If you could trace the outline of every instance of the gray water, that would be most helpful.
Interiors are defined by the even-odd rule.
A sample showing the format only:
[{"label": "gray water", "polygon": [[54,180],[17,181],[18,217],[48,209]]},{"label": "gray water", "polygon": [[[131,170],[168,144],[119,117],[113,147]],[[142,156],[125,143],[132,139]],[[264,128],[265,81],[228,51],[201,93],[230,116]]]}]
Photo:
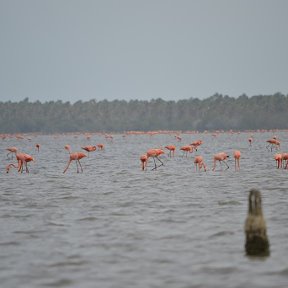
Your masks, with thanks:
[{"label": "gray water", "polygon": [[[9,138],[0,141],[1,156],[0,187],[0,285],[5,288],[26,287],[140,287],[184,287],[288,287],[288,268],[287,193],[287,170],[275,168],[274,153],[267,150],[265,141],[275,134],[281,141],[281,152],[288,152],[288,136],[286,131],[254,133],[254,143],[250,148],[247,140],[251,133],[232,134],[222,133],[215,137],[208,133],[198,134],[182,134],[182,142],[176,142],[174,135],[130,135],[126,137],[115,135],[113,142],[107,142],[103,136],[94,133],[89,141],[84,135],[52,135],[30,136],[30,140]],[[270,256],[266,258],[250,258],[245,255],[244,247],[245,237],[243,228],[247,212],[248,193],[252,187],[261,190],[264,213],[270,245]],[[13,161],[7,160],[5,148],[15,145],[21,150],[34,156],[37,161],[29,163],[30,173],[19,174],[15,169],[6,175],[4,166]],[[160,156],[165,165],[152,172],[153,161],[149,162],[147,171],[141,171],[139,157],[150,148],[163,146],[176,143],[177,149],[174,159],[165,155]],[[73,151],[81,151],[81,145],[105,143],[105,150],[92,152],[90,156],[81,160],[84,172],[76,174],[76,164],[72,163],[66,174],[62,174],[69,157],[63,145],[70,144]],[[233,149],[241,149],[241,171],[235,172],[233,158],[228,161],[230,168],[224,171],[218,165],[215,171],[211,171],[213,154],[224,150],[232,156]],[[185,159],[179,151],[180,146],[188,144],[197,139],[202,139],[204,144]],[[192,160],[196,154],[203,156],[209,171],[196,171]],[[39,154],[35,149],[36,142],[41,145]]]}]

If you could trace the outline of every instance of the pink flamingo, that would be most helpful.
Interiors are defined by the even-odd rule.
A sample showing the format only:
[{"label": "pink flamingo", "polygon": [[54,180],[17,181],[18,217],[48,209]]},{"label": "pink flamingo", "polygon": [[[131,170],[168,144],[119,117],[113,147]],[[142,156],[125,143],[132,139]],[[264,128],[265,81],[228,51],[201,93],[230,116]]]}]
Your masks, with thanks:
[{"label": "pink flamingo", "polygon": [[281,153],[278,153],[274,155],[274,157],[276,164],[277,169],[282,168],[282,164],[283,156]]},{"label": "pink flamingo", "polygon": [[22,174],[23,170],[23,167],[25,163],[25,165],[26,173],[29,173],[29,171],[27,163],[33,161],[34,161],[34,159],[31,155],[24,153],[18,153],[16,154],[16,158],[18,161],[18,173],[20,170]]},{"label": "pink flamingo", "polygon": [[199,171],[202,169],[203,166],[205,173],[206,171],[206,166],[205,164],[202,156],[195,156],[194,161],[195,166],[195,170],[197,171],[197,167],[198,165]]},{"label": "pink flamingo", "polygon": [[[282,153],[282,156],[283,166],[284,164],[285,166],[284,169],[287,169],[288,165],[288,153]],[[284,161],[286,161],[286,165],[284,163]]]},{"label": "pink flamingo", "polygon": [[88,145],[80,148],[82,148],[82,149],[88,152],[88,156],[89,158],[89,153],[95,151],[96,151],[96,146]]},{"label": "pink flamingo", "polygon": [[38,152],[39,152],[40,148],[40,144],[36,144],[35,146]]},{"label": "pink flamingo", "polygon": [[7,153],[7,158],[9,158],[9,155],[12,154],[12,158],[10,159],[13,159],[13,154],[15,154],[15,156],[18,150],[17,148],[13,146],[14,147],[8,147],[6,150],[10,151]]},{"label": "pink flamingo", "polygon": [[196,151],[197,151],[197,147],[203,144],[203,141],[201,140],[197,140],[193,142],[189,145],[193,146]]},{"label": "pink flamingo", "polygon": [[[162,149],[149,149],[146,154],[147,156],[147,161],[146,166],[150,157],[151,158],[152,157],[154,161],[154,168],[151,170],[155,170],[159,167],[162,166],[164,166],[164,164],[159,158],[160,155],[165,153],[164,152]],[[156,164],[156,160],[154,159],[157,159],[161,164],[158,166]]]},{"label": "pink flamingo", "polygon": [[16,157],[18,164],[18,166],[12,163],[7,165],[6,168],[6,172],[9,173],[11,167],[17,168],[18,172],[23,172],[23,166],[25,165],[26,174],[27,173],[29,173],[29,171],[27,163],[33,161],[34,161],[34,159],[31,155],[24,153],[18,153],[17,151],[16,156]]},{"label": "pink flamingo", "polygon": [[[212,171],[214,171],[216,167],[216,163],[218,160],[221,166],[222,161],[224,164],[225,162],[226,167],[227,165],[226,171],[229,167],[226,161],[225,161],[229,156],[224,152],[220,152],[216,154],[215,154],[213,159],[214,161],[214,162],[213,166]],[[221,168],[222,170],[222,165]]]},{"label": "pink flamingo", "polygon": [[97,144],[97,147],[101,150],[105,149],[104,148],[104,144],[100,143],[101,144]]},{"label": "pink flamingo", "polygon": [[66,167],[63,172],[64,173],[66,172],[70,165],[72,161],[76,161],[77,173],[79,173],[79,172],[78,163],[81,169],[81,172],[83,172],[83,169],[81,164],[80,161],[82,158],[87,157],[86,154],[85,154],[81,152],[76,152],[72,153],[71,150],[70,145],[65,145],[64,149],[65,148],[69,152],[70,156],[68,163]]},{"label": "pink flamingo", "polygon": [[146,154],[144,154],[140,156],[140,158],[142,170],[144,170],[147,164],[147,162],[148,158]]},{"label": "pink flamingo", "polygon": [[279,150],[280,148],[280,141],[274,138],[277,138],[275,137],[266,141],[268,143],[266,147],[268,150],[270,147],[272,153],[273,148],[275,147],[276,150]]},{"label": "pink flamingo", "polygon": [[235,150],[233,154],[235,161],[235,172],[237,169],[240,170],[240,162],[241,152],[239,150]]},{"label": "pink flamingo", "polygon": [[170,157],[174,157],[175,149],[176,151],[176,146],[174,145],[168,145],[164,147],[169,150],[169,152],[168,156]]},{"label": "pink flamingo", "polygon": [[181,142],[182,138],[180,136],[176,135],[177,136],[174,136],[177,141]]},{"label": "pink flamingo", "polygon": [[185,154],[187,158],[188,156],[188,152],[191,153],[192,153],[194,148],[192,148],[194,147],[190,145],[187,145],[183,146],[179,149],[183,151],[183,153],[182,157],[184,157]]}]

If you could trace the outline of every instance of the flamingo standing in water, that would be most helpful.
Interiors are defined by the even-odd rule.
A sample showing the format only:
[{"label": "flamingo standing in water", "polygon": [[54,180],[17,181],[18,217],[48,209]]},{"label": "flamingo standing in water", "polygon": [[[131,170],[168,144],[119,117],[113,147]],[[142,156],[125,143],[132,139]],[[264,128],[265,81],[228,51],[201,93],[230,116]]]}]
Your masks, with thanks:
[{"label": "flamingo standing in water", "polygon": [[182,157],[184,157],[185,154],[187,158],[188,156],[188,152],[191,153],[192,153],[194,148],[192,148],[194,147],[190,145],[187,145],[183,146],[179,149],[183,151],[183,153]]},{"label": "flamingo standing in water", "polygon": [[37,150],[38,153],[40,149],[40,144],[36,144],[35,146]]},{"label": "flamingo standing in water", "polygon": [[233,154],[235,162],[235,172],[237,169],[240,170],[240,162],[241,152],[239,150],[235,150]]},{"label": "flamingo standing in water", "polygon": [[[159,158],[160,155],[165,153],[164,152],[162,149],[149,149],[146,154],[147,156],[147,161],[146,166],[150,157],[151,158],[152,157],[154,161],[154,168],[151,170],[156,170],[158,167],[163,166],[164,166],[164,164]],[[161,163],[159,166],[157,166],[155,158],[156,159]]]},{"label": "flamingo standing in water", "polygon": [[201,140],[197,140],[193,142],[190,144],[197,152],[197,147],[203,144],[203,141]]},{"label": "flamingo standing in water", "polygon": [[18,153],[16,154],[16,158],[18,161],[18,173],[20,170],[22,174],[23,170],[23,167],[25,163],[25,165],[26,173],[29,173],[29,171],[27,163],[33,161],[34,161],[34,159],[31,155],[24,153]]},{"label": "flamingo standing in water", "polygon": [[83,169],[81,164],[80,161],[82,158],[87,157],[85,153],[79,152],[73,152],[72,154],[71,150],[70,145],[65,145],[64,149],[68,150],[70,157],[67,165],[63,172],[64,173],[66,172],[70,165],[72,161],[76,160],[77,173],[79,173],[79,170],[78,163],[81,169],[81,172],[83,172]]},{"label": "flamingo standing in water", "polygon": [[202,156],[195,156],[194,160],[195,168],[196,172],[197,171],[197,167],[199,168],[199,172],[202,168],[203,166],[205,173],[206,171],[206,166],[205,164]]},{"label": "flamingo standing in water", "polygon": [[[288,165],[288,153],[282,153],[282,157],[283,165],[284,169],[287,169]],[[285,164],[286,162],[286,166]]]},{"label": "flamingo standing in water", "polygon": [[176,146],[174,145],[168,145],[164,147],[169,150],[168,156],[170,157],[174,157],[175,149],[176,151]]},{"label": "flamingo standing in water", "polygon": [[24,153],[18,153],[17,151],[16,156],[16,157],[18,164],[18,166],[12,163],[7,165],[6,168],[6,172],[9,173],[11,167],[17,168],[18,172],[23,172],[23,167],[25,164],[25,169],[26,173],[29,173],[29,171],[27,163],[33,161],[34,161],[34,159],[31,155]]},{"label": "flamingo standing in water", "polygon": [[148,158],[146,154],[144,154],[140,156],[140,158],[142,170],[144,170],[147,164],[147,162]]},{"label": "flamingo standing in water", "polygon": [[12,154],[12,158],[10,159],[13,159],[13,154],[15,154],[15,156],[18,150],[17,148],[13,146],[14,147],[8,147],[6,150],[10,151],[7,153],[7,157],[9,160],[9,155]]},{"label": "flamingo standing in water", "polygon": [[182,138],[180,136],[176,135],[177,136],[174,136],[177,141],[181,142]]},{"label": "flamingo standing in water", "polygon": [[279,168],[277,169],[282,168],[283,155],[280,153],[278,153],[274,155],[275,163],[276,161],[276,167]]},{"label": "flamingo standing in water", "polygon": [[266,141],[268,143],[266,147],[268,150],[270,147],[271,151],[272,153],[272,151],[275,146],[275,150],[279,150],[280,148],[280,141],[274,138],[277,138],[275,137]]},{"label": "flamingo standing in water", "polygon": [[[226,171],[229,167],[226,161],[225,161],[229,156],[224,152],[220,152],[216,154],[215,154],[213,158],[214,163],[213,166],[212,171],[214,171],[216,167],[216,163],[218,160],[221,166],[222,161],[224,164],[225,162],[226,167],[227,165]],[[222,170],[222,165],[221,168]]]},{"label": "flamingo standing in water", "polygon": [[100,144],[102,143],[98,144],[97,143],[97,147],[101,150],[105,149],[104,148],[104,144]]},{"label": "flamingo standing in water", "polygon": [[96,146],[88,145],[80,148],[82,148],[82,149],[88,152],[88,156],[89,158],[89,153],[95,151],[96,151]]}]

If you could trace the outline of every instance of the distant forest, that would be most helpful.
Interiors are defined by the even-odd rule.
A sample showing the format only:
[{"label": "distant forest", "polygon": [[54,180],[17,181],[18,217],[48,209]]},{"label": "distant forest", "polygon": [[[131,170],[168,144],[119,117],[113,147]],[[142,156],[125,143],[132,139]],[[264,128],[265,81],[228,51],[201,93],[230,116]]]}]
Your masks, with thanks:
[{"label": "distant forest", "polygon": [[121,100],[109,101],[105,100],[101,101],[92,100],[85,102],[79,101],[73,104],[69,102],[53,101],[42,103],[38,101],[32,102],[27,98],[19,102],[0,102],[0,133],[16,133],[39,132],[45,133],[68,132],[122,132],[126,131],[177,130],[187,131],[198,130],[198,131],[223,129],[224,130],[284,129],[288,129],[288,95],[277,93],[273,95],[262,95],[249,97],[244,94],[236,98],[216,94],[203,100],[192,98],[186,100],[172,101],[165,101],[161,99],[155,99],[148,101],[133,100],[129,101]]}]

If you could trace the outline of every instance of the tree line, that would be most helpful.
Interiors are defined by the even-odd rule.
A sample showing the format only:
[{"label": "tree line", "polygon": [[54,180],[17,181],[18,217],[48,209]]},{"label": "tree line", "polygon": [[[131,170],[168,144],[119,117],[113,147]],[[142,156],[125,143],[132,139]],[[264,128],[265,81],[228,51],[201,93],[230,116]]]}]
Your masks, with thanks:
[{"label": "tree line", "polygon": [[79,101],[73,104],[69,102],[53,101],[42,103],[40,101],[32,102],[27,98],[19,102],[0,102],[0,133],[21,133],[34,132],[47,133],[70,132],[111,132],[163,130],[196,130],[200,131],[209,130],[220,130],[288,129],[288,96],[278,93],[271,95],[260,95],[249,97],[244,94],[236,98],[217,94],[203,100],[196,98],[174,101],[165,101],[159,98],[148,101],[133,100],[127,101],[123,100],[103,101],[90,100],[85,102]]}]

